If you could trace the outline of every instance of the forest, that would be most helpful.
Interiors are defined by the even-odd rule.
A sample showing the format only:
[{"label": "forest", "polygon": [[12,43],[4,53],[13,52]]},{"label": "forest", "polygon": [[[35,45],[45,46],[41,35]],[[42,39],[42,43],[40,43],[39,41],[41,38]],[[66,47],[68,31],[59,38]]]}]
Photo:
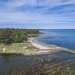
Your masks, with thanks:
[{"label": "forest", "polygon": [[39,30],[37,29],[0,29],[0,43],[4,43],[8,44],[13,43],[19,43],[26,42],[28,39],[28,37],[34,37],[38,36],[39,32]]}]

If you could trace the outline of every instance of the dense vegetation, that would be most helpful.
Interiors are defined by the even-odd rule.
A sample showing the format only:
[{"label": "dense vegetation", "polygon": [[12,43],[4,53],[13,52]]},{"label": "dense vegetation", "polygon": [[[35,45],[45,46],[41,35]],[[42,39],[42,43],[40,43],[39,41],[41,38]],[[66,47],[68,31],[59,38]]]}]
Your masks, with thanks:
[{"label": "dense vegetation", "polygon": [[0,29],[0,43],[7,43],[7,44],[15,42],[16,43],[24,42],[27,41],[28,37],[38,36],[37,35],[39,34],[39,30],[35,29]]}]

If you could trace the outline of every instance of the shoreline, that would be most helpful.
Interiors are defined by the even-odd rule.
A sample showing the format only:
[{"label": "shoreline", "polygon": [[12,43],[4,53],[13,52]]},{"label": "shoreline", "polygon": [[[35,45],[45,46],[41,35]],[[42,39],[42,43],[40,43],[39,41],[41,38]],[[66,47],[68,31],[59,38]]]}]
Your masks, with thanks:
[{"label": "shoreline", "polygon": [[32,45],[33,46],[39,49],[39,51],[43,53],[44,52],[48,53],[46,52],[50,53],[54,53],[52,52],[56,53],[54,52],[65,51],[71,53],[73,53],[74,55],[75,51],[62,47],[61,47],[54,45],[50,44],[52,45],[47,44],[43,42],[38,41],[36,38],[30,38],[30,41],[29,41]]},{"label": "shoreline", "polygon": [[[55,45],[52,45],[52,44],[49,45],[49,44],[46,44],[46,43],[40,41],[35,37],[35,38],[29,38],[28,43],[25,44],[25,43],[23,43],[21,44],[20,42],[19,44],[14,44],[7,48],[7,47],[4,48],[3,46],[2,47],[3,48],[0,53],[10,53],[11,54],[11,53],[20,53],[20,54],[24,54],[24,55],[41,55],[41,54],[53,54],[53,53],[58,53],[58,52],[61,52],[64,51],[64,52],[68,52],[68,53],[75,54],[75,51],[67,49],[62,47],[59,47]],[[22,48],[18,50],[18,49],[16,49],[16,46],[19,46],[19,48]],[[12,48],[14,47],[15,48],[10,50],[11,46]],[[21,47],[20,45],[22,45]],[[30,49],[29,47],[31,47]],[[21,49],[23,49],[22,51]],[[29,45],[29,47],[28,46]],[[32,48],[34,48],[32,49]],[[27,45],[27,46],[26,45]],[[15,46],[15,47],[14,46]],[[29,48],[29,49],[28,48]],[[8,49],[9,49],[9,50]],[[16,49],[16,50],[15,50]]]},{"label": "shoreline", "polygon": [[38,49],[39,49],[40,52],[47,52],[47,51],[51,53],[54,52],[62,51],[63,48],[55,46],[56,45],[49,45],[39,41],[35,38],[28,38],[30,39],[29,43],[30,41],[31,45]]}]

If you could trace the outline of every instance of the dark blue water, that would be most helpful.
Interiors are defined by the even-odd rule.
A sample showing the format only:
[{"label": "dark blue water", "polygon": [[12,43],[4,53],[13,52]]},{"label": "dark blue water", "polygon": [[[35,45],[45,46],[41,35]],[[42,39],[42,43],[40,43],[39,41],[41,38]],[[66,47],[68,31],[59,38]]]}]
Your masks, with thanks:
[{"label": "dark blue water", "polygon": [[75,50],[75,29],[42,29],[44,30],[39,30],[44,33],[40,38],[39,36],[39,40],[42,42],[44,42],[48,44],[52,44],[62,47],[70,49]]}]

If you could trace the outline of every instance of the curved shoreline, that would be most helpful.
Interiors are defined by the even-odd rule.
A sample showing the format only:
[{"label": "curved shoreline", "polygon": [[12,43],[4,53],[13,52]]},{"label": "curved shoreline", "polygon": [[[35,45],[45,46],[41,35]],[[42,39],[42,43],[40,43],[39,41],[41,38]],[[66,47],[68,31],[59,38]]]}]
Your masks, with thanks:
[{"label": "curved shoreline", "polygon": [[[8,50],[7,52],[7,48],[5,51],[5,49],[1,50],[0,54],[1,53],[9,53],[9,54],[13,53],[17,53],[27,55],[36,55],[47,54],[51,54],[61,52],[63,51],[66,52],[73,54],[75,54],[75,51],[71,50],[61,47],[55,46],[57,45],[51,45],[53,44],[50,45],[40,41],[36,38],[29,38],[29,40],[27,41],[29,41],[26,47],[26,44],[22,44],[23,46],[24,47],[20,47],[24,49],[23,50],[19,49],[21,50],[14,50],[14,49],[10,51]],[[29,45],[31,48],[28,49],[27,46]],[[12,46],[11,45],[11,47],[12,47]],[[20,44],[20,45],[21,45],[21,44]]]},{"label": "curved shoreline", "polygon": [[40,51],[41,49],[41,52],[45,51],[43,52],[48,51],[51,53],[54,52],[64,51],[72,53],[75,53],[75,51],[67,49],[68,48],[61,47],[54,45],[50,44],[52,45],[47,44],[43,42],[38,41],[37,38],[32,38],[30,41],[30,42],[32,45],[33,46],[39,49]]},{"label": "curved shoreline", "polygon": [[32,46],[36,47],[37,48],[41,51],[43,52],[44,51],[54,52],[61,51],[63,48],[55,46],[56,45],[49,45],[45,43],[39,41],[35,38],[31,38],[29,42],[33,45]]}]

